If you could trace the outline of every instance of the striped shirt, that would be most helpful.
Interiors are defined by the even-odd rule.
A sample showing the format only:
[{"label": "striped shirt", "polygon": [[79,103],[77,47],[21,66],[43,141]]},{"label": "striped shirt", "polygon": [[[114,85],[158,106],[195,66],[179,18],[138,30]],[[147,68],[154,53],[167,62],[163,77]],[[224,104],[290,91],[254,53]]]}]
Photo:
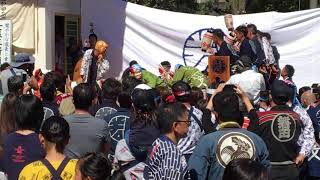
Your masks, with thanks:
[{"label": "striped shirt", "polygon": [[153,148],[147,160],[147,164],[144,170],[144,178],[147,180],[160,180],[164,179],[169,180],[178,180],[183,179],[187,171],[187,164],[185,159],[181,152],[171,140],[165,136],[160,136],[153,144]]},{"label": "striped shirt", "polygon": [[[199,125],[197,121],[201,122],[202,124],[202,115],[203,115],[202,111],[194,107],[193,106],[193,111],[191,112],[190,113],[191,109],[192,108],[188,109],[190,114],[191,113],[193,114],[190,117],[191,124],[190,124],[188,132],[187,137],[180,140],[178,144],[178,147],[182,153],[182,154],[186,155],[187,154],[192,154],[195,147],[200,138],[204,135],[204,133]],[[197,120],[195,119],[196,117],[197,119]]]}]

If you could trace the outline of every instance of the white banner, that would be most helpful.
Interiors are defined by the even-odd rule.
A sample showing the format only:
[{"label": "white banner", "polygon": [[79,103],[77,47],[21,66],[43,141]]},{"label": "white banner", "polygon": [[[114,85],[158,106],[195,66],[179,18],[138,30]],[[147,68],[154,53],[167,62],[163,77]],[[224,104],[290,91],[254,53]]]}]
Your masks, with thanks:
[{"label": "white banner", "polygon": [[[119,0],[110,0],[106,1],[98,0],[82,0],[82,34],[83,38],[88,38],[90,27],[90,23],[94,23],[95,31],[99,39],[105,40],[109,43],[108,58],[110,61],[111,70],[110,75],[117,78],[126,67],[131,60],[137,60],[140,65],[158,75],[158,64],[162,61],[168,60],[173,66],[178,63],[196,67],[203,70],[207,64],[207,55],[202,52],[200,46],[200,39],[204,32],[209,28],[220,28],[227,33],[224,21],[224,17],[207,16],[179,13],[149,8]],[[298,86],[306,85],[310,85],[315,82],[319,82],[320,72],[320,34],[320,8],[311,10],[288,13],[281,13],[273,12],[254,14],[241,15],[233,17],[235,27],[242,24],[248,23],[252,23],[256,24],[259,30],[271,33],[272,37],[272,42],[277,46],[281,56],[280,61],[280,65],[290,64],[294,66],[296,70],[294,80]]]}]

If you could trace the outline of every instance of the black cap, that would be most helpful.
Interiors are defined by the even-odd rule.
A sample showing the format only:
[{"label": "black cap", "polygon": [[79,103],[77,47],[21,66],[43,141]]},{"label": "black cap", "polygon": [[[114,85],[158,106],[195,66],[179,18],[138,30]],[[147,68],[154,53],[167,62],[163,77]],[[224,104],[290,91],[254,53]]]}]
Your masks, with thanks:
[{"label": "black cap", "polygon": [[133,103],[135,107],[139,109],[140,111],[145,112],[150,112],[154,110],[155,110],[156,107],[154,93],[152,89],[147,90],[143,89],[134,89],[131,96],[132,100]]},{"label": "black cap", "polygon": [[224,35],[225,36],[224,32],[220,29],[214,29],[212,33],[218,37],[219,39],[223,40]]},{"label": "black cap", "polygon": [[272,85],[271,89],[271,93],[273,101],[278,105],[287,103],[292,96],[293,92],[293,90],[283,81],[279,80],[275,80]]}]

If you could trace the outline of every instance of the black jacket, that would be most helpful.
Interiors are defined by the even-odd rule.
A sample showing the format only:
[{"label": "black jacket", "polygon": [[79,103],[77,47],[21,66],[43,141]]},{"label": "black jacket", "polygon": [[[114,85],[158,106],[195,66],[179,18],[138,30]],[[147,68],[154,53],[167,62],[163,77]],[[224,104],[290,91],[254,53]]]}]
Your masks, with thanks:
[{"label": "black jacket", "polygon": [[294,160],[298,154],[300,149],[297,143],[299,137],[301,133],[301,127],[300,116],[296,113],[291,110],[288,106],[275,106],[269,111],[256,113],[254,109],[249,112],[250,124],[247,129],[259,135],[265,142],[270,153],[270,160],[272,165],[284,165],[293,164]]}]

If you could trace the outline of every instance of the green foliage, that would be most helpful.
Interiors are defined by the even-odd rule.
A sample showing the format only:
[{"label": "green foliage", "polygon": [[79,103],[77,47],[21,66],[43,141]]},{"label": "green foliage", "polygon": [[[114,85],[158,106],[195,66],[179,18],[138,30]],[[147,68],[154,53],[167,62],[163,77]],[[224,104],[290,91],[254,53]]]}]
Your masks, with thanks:
[{"label": "green foliage", "polygon": [[146,6],[150,7],[155,8],[173,11],[179,12],[192,13],[196,13],[197,5],[196,0],[129,0],[129,2],[130,2]]},{"label": "green foliage", "polygon": [[[285,12],[298,11],[299,9],[299,0],[250,0],[252,1],[248,1],[247,8],[246,7],[247,13],[267,12],[270,11]],[[308,7],[309,0],[300,0],[300,10],[307,9]]]},{"label": "green foliage", "polygon": [[197,13],[199,14],[208,15],[213,14],[211,13],[215,10],[214,1],[212,0],[210,0],[204,3],[200,3],[198,6]]},{"label": "green foliage", "polygon": [[[229,0],[227,6],[222,8],[217,6],[218,0],[209,0],[203,3],[197,3],[196,0],[127,0],[130,2],[150,7],[178,12],[192,13],[197,14],[204,14],[208,15],[215,14],[221,14],[221,15],[232,12],[231,8],[233,2],[237,0]],[[254,13],[271,11],[286,12],[296,11],[299,10],[299,4],[299,0],[247,0],[246,11],[248,13]],[[301,4],[300,5],[301,10],[309,8],[308,7],[309,0],[300,0]]]}]

